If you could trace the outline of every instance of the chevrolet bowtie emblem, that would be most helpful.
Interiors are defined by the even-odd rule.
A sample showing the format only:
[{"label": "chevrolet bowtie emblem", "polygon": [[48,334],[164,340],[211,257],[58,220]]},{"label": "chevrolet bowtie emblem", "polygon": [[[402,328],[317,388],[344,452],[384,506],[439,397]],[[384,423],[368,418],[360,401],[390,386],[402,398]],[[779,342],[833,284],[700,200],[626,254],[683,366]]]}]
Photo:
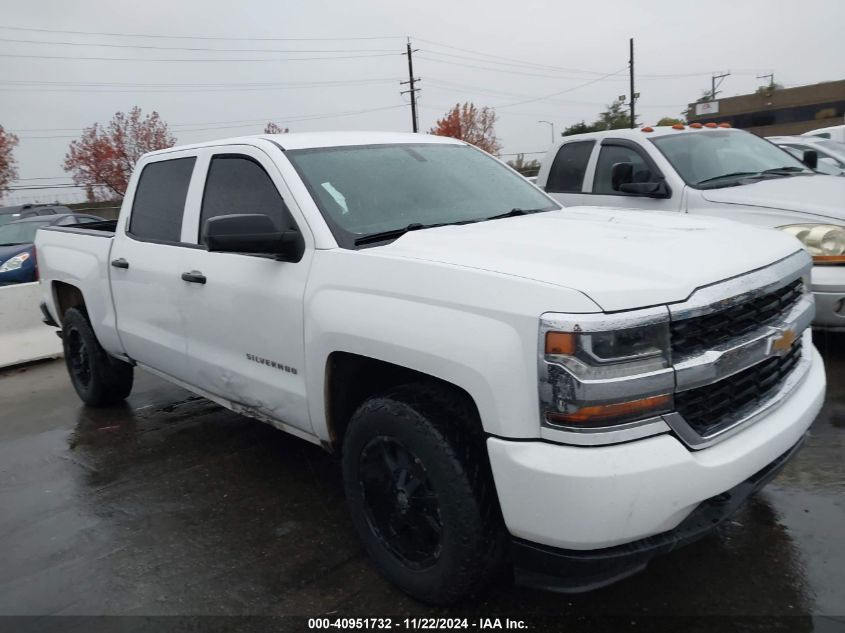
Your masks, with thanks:
[{"label": "chevrolet bowtie emblem", "polygon": [[770,339],[770,353],[784,353],[788,351],[797,338],[797,334],[793,330],[789,329],[783,331],[779,334],[774,336]]}]

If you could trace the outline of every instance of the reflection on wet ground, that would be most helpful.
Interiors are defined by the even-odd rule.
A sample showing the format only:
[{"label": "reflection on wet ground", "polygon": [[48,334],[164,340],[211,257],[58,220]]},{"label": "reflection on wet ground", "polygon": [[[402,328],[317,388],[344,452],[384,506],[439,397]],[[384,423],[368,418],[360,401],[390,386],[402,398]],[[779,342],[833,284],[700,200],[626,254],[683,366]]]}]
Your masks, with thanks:
[{"label": "reflection on wet ground", "polygon": [[564,615],[572,619],[617,615],[630,619],[658,616],[818,616],[789,618],[789,631],[835,630],[836,621],[821,617],[845,613],[845,440],[845,337],[818,337],[828,370],[829,398],[803,450],[782,474],[715,535],[655,561],[646,572],[611,587],[581,596],[558,595],[502,585],[481,601],[450,610],[429,609],[400,594],[379,577],[363,554],[346,513],[336,461],[318,448],[261,424],[234,414],[139,371],[135,391],[125,407],[106,410],[88,410],[78,402],[58,361],[0,373],[0,544],[0,614],[299,615],[335,614],[369,616],[479,615],[495,616]]}]

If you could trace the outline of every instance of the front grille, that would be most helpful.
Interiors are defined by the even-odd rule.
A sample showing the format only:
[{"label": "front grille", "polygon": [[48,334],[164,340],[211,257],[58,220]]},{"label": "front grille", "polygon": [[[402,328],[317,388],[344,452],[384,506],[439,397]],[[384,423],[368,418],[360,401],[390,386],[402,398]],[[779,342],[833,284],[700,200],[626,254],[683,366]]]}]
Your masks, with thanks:
[{"label": "front grille", "polygon": [[708,437],[729,425],[745,412],[755,408],[773,394],[799,362],[802,349],[800,337],[785,355],[768,359],[739,373],[709,385],[675,394],[675,409],[694,430],[702,437]]},{"label": "front grille", "polygon": [[801,279],[797,279],[787,286],[720,311],[701,316],[671,322],[670,328],[672,353],[677,356],[685,356],[705,351],[723,343],[744,335],[774,320],[794,306],[799,300],[803,290],[803,283]]}]

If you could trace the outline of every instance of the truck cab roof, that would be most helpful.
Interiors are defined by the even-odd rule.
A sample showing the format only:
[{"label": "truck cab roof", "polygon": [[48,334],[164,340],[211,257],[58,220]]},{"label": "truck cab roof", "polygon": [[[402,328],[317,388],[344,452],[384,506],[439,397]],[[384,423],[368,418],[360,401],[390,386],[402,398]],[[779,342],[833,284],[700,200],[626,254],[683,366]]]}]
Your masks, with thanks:
[{"label": "truck cab roof", "polygon": [[703,127],[692,127],[686,125],[682,128],[676,128],[672,126],[657,126],[653,127],[645,126],[633,129],[625,128],[608,130],[571,135],[562,137],[557,143],[559,145],[573,140],[592,139],[600,139],[608,137],[640,141],[645,138],[651,138],[690,133],[706,134],[717,129],[722,132],[745,133],[741,130],[723,127],[711,128]]},{"label": "truck cab roof", "polygon": [[264,134],[235,137],[173,147],[149,153],[145,156],[154,156],[176,151],[241,144],[254,145],[267,140],[285,150],[292,150],[345,146],[402,144],[416,143],[466,145],[465,142],[449,137],[412,133],[377,131],[328,131],[323,132],[288,133],[278,134]]}]

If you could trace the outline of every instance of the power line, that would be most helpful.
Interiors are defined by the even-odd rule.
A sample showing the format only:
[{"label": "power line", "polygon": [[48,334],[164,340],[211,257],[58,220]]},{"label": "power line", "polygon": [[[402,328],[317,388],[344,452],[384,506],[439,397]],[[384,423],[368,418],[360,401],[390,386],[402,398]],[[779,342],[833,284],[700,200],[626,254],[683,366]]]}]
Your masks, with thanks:
[{"label": "power line", "polygon": [[[250,120],[213,122],[173,125],[168,126],[176,133],[183,133],[251,127],[276,119],[288,122],[301,122],[315,120],[335,118],[373,112],[390,110],[405,107],[404,103],[398,105],[386,106],[375,108],[311,115],[280,116],[276,115]],[[55,139],[78,138],[78,134],[70,135],[40,136],[20,136],[20,140],[41,139]],[[53,130],[64,130],[72,128],[61,128]],[[208,127],[190,127],[192,126],[210,126]]]},{"label": "power line", "polygon": [[0,92],[67,93],[135,93],[142,92],[147,94],[164,93],[186,93],[237,92],[287,90],[329,88],[346,88],[350,86],[367,86],[387,84],[393,84],[394,79],[382,80],[347,82],[317,82],[294,85],[275,84],[257,85],[252,86],[248,85],[190,86],[182,87],[176,84],[165,87],[143,86],[144,85],[121,87],[123,86],[93,85],[86,87],[38,85],[15,85],[8,87],[0,87]]},{"label": "power line", "polygon": [[105,43],[90,43],[59,41],[44,41],[0,38],[0,42],[5,42],[29,44],[93,47],[121,48],[153,50],[220,52],[226,53],[235,52],[262,53],[357,53],[392,52],[392,49],[265,49],[208,48],[204,47],[161,46]]},{"label": "power line", "polygon": [[194,62],[211,63],[230,62],[284,62],[293,61],[338,60],[383,57],[392,57],[402,53],[387,53],[341,56],[331,56],[296,58],[256,58],[228,59],[206,58],[138,58],[104,57],[88,57],[53,55],[33,55],[0,53],[0,57],[15,58],[38,59],[79,60],[96,61],[146,62]]},{"label": "power line", "polygon": [[505,108],[513,106],[545,100],[563,94],[594,84],[626,70],[625,67],[612,73],[607,74],[569,88],[542,96],[537,97],[502,105],[494,106],[497,108]]},{"label": "power line", "polygon": [[[538,68],[544,68],[550,70],[557,70],[557,71],[599,75],[604,73],[597,71],[593,71],[540,64],[493,54],[473,50],[444,44],[421,38],[417,38],[419,41],[454,50],[492,58],[509,62],[513,65],[523,65]],[[439,53],[445,56],[446,53]]]},{"label": "power line", "polygon": [[97,36],[147,38],[164,39],[180,39],[226,41],[345,41],[368,40],[403,39],[406,37],[401,35],[383,36],[324,37],[273,37],[269,38],[247,37],[200,36],[154,34],[125,33],[70,30],[60,30],[11,26],[0,26],[0,29],[7,30],[37,32],[56,34],[92,35]]},{"label": "power line", "polygon": [[541,77],[546,78],[560,80],[562,77],[558,75],[553,75],[538,73],[527,72],[519,70],[512,70],[487,66],[482,66],[464,63],[456,61],[436,59],[424,54],[430,51],[422,51],[423,54],[418,55],[418,58],[426,60],[430,62],[451,66],[460,66],[470,68],[523,76]]},{"label": "power line", "polygon": [[109,81],[97,82],[63,81],[35,80],[8,80],[0,79],[0,84],[21,85],[45,85],[91,87],[139,87],[143,88],[172,87],[200,88],[205,87],[247,87],[274,86],[291,87],[325,85],[342,85],[391,81],[395,81],[391,76],[382,78],[377,78],[292,82],[256,82],[234,83],[148,83],[126,82],[113,82]]},{"label": "power line", "polygon": [[34,185],[12,186],[7,188],[7,190],[12,191],[42,190],[49,189],[66,189],[81,188],[105,186],[97,184],[91,185],[61,184],[54,185]]}]

